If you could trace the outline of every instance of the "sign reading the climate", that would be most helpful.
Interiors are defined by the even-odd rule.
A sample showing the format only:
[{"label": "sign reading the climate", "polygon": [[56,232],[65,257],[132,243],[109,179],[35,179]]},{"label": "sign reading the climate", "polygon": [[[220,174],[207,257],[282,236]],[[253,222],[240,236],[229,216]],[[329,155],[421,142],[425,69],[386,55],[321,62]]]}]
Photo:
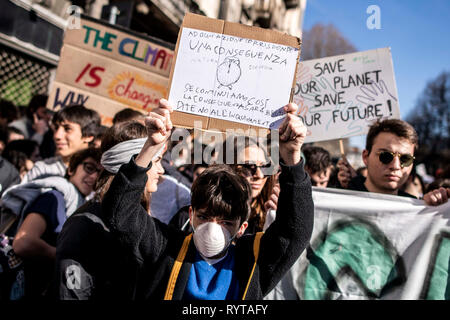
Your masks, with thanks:
[{"label": "sign reading the climate", "polygon": [[47,107],[55,111],[72,104],[81,104],[100,113],[104,125],[110,125],[113,115],[124,108],[130,107],[142,112],[147,112],[157,105],[158,100],[167,95],[168,81],[173,55],[172,46],[159,40],[133,34],[129,31],[115,26],[101,24],[90,19],[82,19],[81,28],[67,30],[65,36],[55,80]]}]

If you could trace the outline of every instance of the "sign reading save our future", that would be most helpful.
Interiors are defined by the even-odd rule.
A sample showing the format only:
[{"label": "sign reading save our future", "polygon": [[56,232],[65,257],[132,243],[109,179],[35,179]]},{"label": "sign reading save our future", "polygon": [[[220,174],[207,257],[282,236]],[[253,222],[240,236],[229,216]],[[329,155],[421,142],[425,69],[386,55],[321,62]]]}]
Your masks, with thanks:
[{"label": "sign reading save our future", "polygon": [[63,46],[54,83],[49,98],[47,107],[55,111],[72,104],[81,104],[91,109],[98,111],[102,118],[102,124],[110,125],[114,114],[125,108],[131,108],[145,113],[156,106],[160,98],[166,97],[168,90],[169,75],[173,58],[173,45],[157,39],[134,33],[128,30],[85,17],[81,21],[81,28],[66,30]]},{"label": "sign reading save our future", "polygon": [[370,125],[377,119],[384,118],[400,118],[398,95],[395,81],[391,55],[389,47],[367,51],[300,62],[297,71],[297,79],[294,100],[299,106],[299,115],[307,127],[310,133],[306,140],[308,142],[336,139],[366,134]]}]

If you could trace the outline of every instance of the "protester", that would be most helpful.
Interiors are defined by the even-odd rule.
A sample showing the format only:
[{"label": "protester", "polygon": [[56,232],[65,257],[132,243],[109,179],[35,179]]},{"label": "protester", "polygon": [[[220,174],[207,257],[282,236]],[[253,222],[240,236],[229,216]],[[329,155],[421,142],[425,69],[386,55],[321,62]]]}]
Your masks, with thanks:
[{"label": "protester", "polygon": [[[159,181],[157,190],[151,195],[152,199],[151,210],[153,216],[163,222],[168,223],[175,213],[181,208],[190,204],[190,185],[182,175],[176,171],[167,159],[170,158],[170,152],[165,152],[162,162],[164,170],[167,174],[162,175]],[[144,115],[139,111],[129,108],[125,108],[114,115],[113,124],[134,120],[137,121],[144,122]]]},{"label": "protester", "polygon": [[357,174],[363,176],[363,177],[367,177],[367,168],[366,166],[362,166],[360,167],[356,170],[356,172]]},{"label": "protester", "polygon": [[[357,175],[353,168],[343,159],[339,160],[338,165],[340,171],[338,175],[341,185],[348,186],[349,189],[356,190],[403,196],[415,198],[416,197],[401,190],[402,185],[405,184],[412,170],[412,166],[414,161],[414,153],[418,146],[418,140],[417,133],[411,125],[404,121],[396,119],[387,119],[385,120],[376,122],[371,126],[367,135],[366,143],[366,147],[362,155],[363,161],[367,168],[367,179]],[[446,202],[450,193],[450,189],[441,188],[432,191],[423,196],[425,203],[429,205],[438,205]]]},{"label": "protester", "polygon": [[[266,222],[267,211],[272,210],[276,211],[277,202],[279,189],[275,185],[277,178],[275,172],[269,172],[270,168],[272,164],[265,148],[260,145],[257,138],[248,136],[232,136],[220,146],[219,154],[224,158],[219,161],[227,164],[226,158],[228,153],[233,155],[231,167],[234,171],[245,178],[251,186],[252,190],[251,214],[248,220],[248,226],[245,233],[253,234],[257,232],[262,231],[269,225],[269,221]],[[189,218],[188,208],[184,208],[177,213],[171,221],[170,224],[175,227],[189,232],[193,231],[191,226],[188,222]],[[227,150],[229,145],[233,146],[233,150]]]},{"label": "protester", "polygon": [[98,149],[86,149],[73,154],[65,177],[53,176],[35,180],[29,183],[13,186],[3,195],[1,203],[2,207],[6,208],[16,215],[19,226],[12,245],[15,254],[24,260],[25,282],[24,298],[39,298],[47,295],[54,269],[56,238],[67,218],[81,205],[85,202],[85,198],[91,193],[99,170],[100,153]]},{"label": "protester", "polygon": [[[144,272],[149,281],[144,288],[145,298],[168,299],[260,299],[272,289],[303,251],[311,236],[313,221],[313,206],[310,181],[303,169],[300,150],[306,135],[306,129],[294,112],[298,109],[293,103],[283,109],[288,113],[280,128],[280,153],[281,159],[280,194],[276,219],[264,234],[244,236],[240,239],[248,225],[247,221],[251,210],[251,187],[247,180],[224,165],[216,165],[205,170],[192,185],[192,205],[189,211],[194,233],[187,236],[183,231],[174,229],[145,214],[143,208],[135,205],[141,195],[146,183],[146,173],[153,165],[152,159],[170,135],[172,127],[170,119],[172,108],[166,100],[161,100],[158,108],[153,110],[147,120],[148,138],[146,144],[137,157],[121,167],[105,196],[102,207],[106,224],[137,263],[145,267]],[[179,275],[171,272],[176,259],[181,267]],[[253,247],[259,249],[259,257],[255,259]]]},{"label": "protester", "polygon": [[[139,266],[127,257],[128,253],[121,250],[121,245],[113,236],[103,222],[103,216],[101,210],[101,204],[110,185],[121,164],[128,162],[133,155],[139,153],[147,137],[147,129],[142,123],[134,121],[119,123],[106,130],[101,145],[102,158],[101,162],[104,168],[99,177],[95,187],[95,196],[67,220],[57,240],[56,257],[56,282],[55,295],[58,299],[67,300],[105,300],[132,299],[136,297],[140,279],[137,274]],[[148,178],[145,190],[141,190],[139,200],[133,205],[141,207],[145,214],[149,214],[150,203],[149,194],[157,189],[157,183],[159,178],[164,172],[160,163],[160,156],[154,161],[154,166],[148,172]]]},{"label": "protester", "polygon": [[51,125],[53,133],[53,137],[56,147],[56,156],[36,162],[33,168],[25,176],[22,182],[28,182],[43,176],[52,175],[64,176],[71,157],[75,152],[88,148],[98,132],[100,125],[100,116],[96,111],[88,109],[80,105],[73,105],[60,110],[54,115],[51,121]]},{"label": "protester", "polygon": [[49,127],[49,121],[51,117],[49,111],[46,107],[48,96],[46,95],[40,94],[33,96],[28,105],[25,116],[21,118],[10,123],[9,126],[14,127],[20,130],[23,134],[26,139],[31,139],[36,141],[39,145],[42,143],[44,135],[47,131]]},{"label": "protester", "polygon": [[10,142],[6,147],[3,152],[2,156],[15,166],[19,172],[21,180],[27,172],[31,170],[34,165],[34,163],[40,159],[39,147],[36,141],[28,139],[22,140],[15,140]]},{"label": "protester", "polygon": [[333,165],[331,161],[330,153],[322,147],[316,146],[309,146],[302,149],[306,160],[305,163],[305,171],[310,175],[312,185],[314,186],[326,188],[328,185],[333,168]]}]

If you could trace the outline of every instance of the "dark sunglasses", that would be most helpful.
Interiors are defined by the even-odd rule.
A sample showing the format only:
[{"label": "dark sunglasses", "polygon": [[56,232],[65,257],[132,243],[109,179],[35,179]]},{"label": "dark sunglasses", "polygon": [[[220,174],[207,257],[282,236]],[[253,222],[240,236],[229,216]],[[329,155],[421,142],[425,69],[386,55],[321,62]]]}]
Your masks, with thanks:
[{"label": "dark sunglasses", "polygon": [[400,163],[400,164],[402,168],[407,167],[413,164],[415,157],[410,154],[403,154],[392,152],[386,151],[382,151],[377,153],[379,157],[380,162],[387,165],[393,161],[395,156],[399,157]]},{"label": "dark sunglasses", "polygon": [[[257,173],[257,169],[260,168],[261,170],[264,168],[269,168],[271,167],[271,163],[270,162],[262,165],[251,164],[249,163],[241,164],[237,165],[237,168],[247,174],[254,175]],[[271,174],[266,174],[262,173],[265,175],[269,175]]]},{"label": "dark sunglasses", "polygon": [[98,168],[98,167],[93,164],[89,162],[84,162],[82,163],[84,171],[88,174],[98,173],[102,170]]}]

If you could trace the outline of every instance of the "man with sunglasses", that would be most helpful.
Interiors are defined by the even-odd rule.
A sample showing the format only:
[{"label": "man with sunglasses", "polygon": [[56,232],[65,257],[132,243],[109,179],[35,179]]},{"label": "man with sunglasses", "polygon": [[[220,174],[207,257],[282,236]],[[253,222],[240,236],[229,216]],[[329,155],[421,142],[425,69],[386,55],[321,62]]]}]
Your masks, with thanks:
[{"label": "man with sunglasses", "polygon": [[[357,176],[353,169],[346,161],[341,159],[338,163],[339,171],[338,178],[342,186],[353,190],[364,191],[395,195],[411,197],[415,197],[399,189],[406,182],[412,170],[415,157],[414,152],[418,145],[418,137],[416,131],[411,125],[404,121],[396,119],[388,119],[383,121],[378,121],[371,126],[367,135],[366,144],[366,148],[363,152],[362,157],[368,171],[366,180],[362,176]],[[438,205],[446,202],[450,193],[450,189],[441,188],[427,193],[424,197],[424,201],[429,205]]]}]

